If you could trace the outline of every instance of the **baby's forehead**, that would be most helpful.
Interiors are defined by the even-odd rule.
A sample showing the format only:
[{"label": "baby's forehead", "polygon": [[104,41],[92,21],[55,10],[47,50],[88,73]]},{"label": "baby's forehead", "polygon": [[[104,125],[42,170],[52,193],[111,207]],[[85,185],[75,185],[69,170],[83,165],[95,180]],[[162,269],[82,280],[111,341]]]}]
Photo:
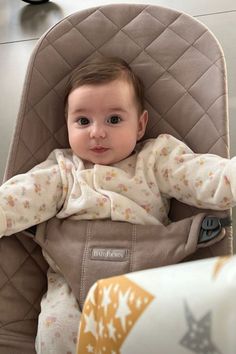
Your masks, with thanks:
[{"label": "baby's forehead", "polygon": [[122,84],[123,85],[127,85],[133,88],[134,90],[134,84],[130,78],[126,75],[123,75],[122,73],[113,78],[100,78],[95,76],[90,78],[89,80],[82,80],[75,83],[74,88],[85,86],[92,86],[96,87],[103,86],[108,86],[114,83],[118,82]]},{"label": "baby's forehead", "polygon": [[[115,100],[122,100],[131,106],[135,105],[138,111],[138,113],[142,113],[143,109],[142,104],[142,98],[136,88],[133,82],[128,75],[119,75],[113,79],[99,80],[92,80],[80,81],[74,84],[72,89],[68,95],[66,104],[70,106],[72,101],[72,97],[74,97],[73,102],[76,96],[81,101],[84,97],[92,106],[93,102],[92,96],[96,95],[97,98],[101,93],[101,101],[105,95],[107,99]],[[89,94],[92,97],[89,101]]]},{"label": "baby's forehead", "polygon": [[135,98],[135,90],[134,86],[131,81],[127,80],[122,77],[116,79],[103,82],[99,82],[87,83],[79,84],[72,89],[68,97],[70,97],[77,94],[84,95],[87,93],[92,92],[105,92],[107,96],[115,95],[113,94],[115,93],[121,92],[125,91],[127,95],[128,91],[133,99],[134,96]]},{"label": "baby's forehead", "polygon": [[81,114],[86,112],[92,115],[96,113],[98,114],[103,112],[105,114],[109,114],[112,112],[123,114],[129,114],[135,110],[138,114],[139,112],[138,102],[136,98],[134,90],[131,84],[126,80],[121,80],[117,79],[105,83],[99,84],[89,84],[80,86],[71,92],[68,98],[68,112],[72,115],[80,113]]}]

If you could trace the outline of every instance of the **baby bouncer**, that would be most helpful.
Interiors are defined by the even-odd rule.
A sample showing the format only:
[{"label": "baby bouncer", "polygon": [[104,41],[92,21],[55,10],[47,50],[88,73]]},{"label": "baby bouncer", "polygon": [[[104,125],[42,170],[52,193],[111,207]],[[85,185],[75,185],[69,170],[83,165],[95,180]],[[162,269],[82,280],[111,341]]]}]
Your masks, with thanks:
[{"label": "baby bouncer", "polygon": [[[158,6],[122,4],[102,6],[77,12],[67,17],[50,29],[38,42],[29,62],[20,108],[5,175],[5,179],[28,170],[45,159],[54,148],[64,148],[68,146],[63,106],[65,84],[71,71],[86,59],[101,56],[118,56],[126,60],[144,81],[146,93],[146,107],[149,112],[149,121],[145,138],[152,138],[162,133],[167,133],[185,141],[193,151],[202,153],[211,152],[228,158],[229,150],[226,79],[224,55],[217,41],[210,31],[195,19],[183,13]],[[136,254],[142,255],[142,248],[139,243],[144,234],[151,246],[145,261],[121,265],[120,274],[146,268],[162,266],[184,261],[232,254],[232,234],[231,227],[225,227],[226,235],[223,239],[219,236],[222,226],[219,222],[210,232],[206,230],[204,240],[199,239],[202,223],[206,215],[214,215],[222,220],[230,217],[230,211],[220,212],[203,210],[187,206],[173,199],[170,212],[171,226],[165,228],[136,226],[136,240],[132,231],[132,225],[120,222],[102,221],[85,221],[76,223],[76,235],[67,235],[67,244],[76,238],[86,240],[86,233],[89,227],[92,231],[90,240],[85,242],[84,253],[70,258],[70,249],[62,251],[63,241],[53,242],[53,237],[47,240],[37,239],[38,244],[47,249],[60,268],[79,301],[84,302],[85,296],[92,283],[99,278],[99,269],[92,280],[86,281],[86,270],[94,265],[86,259],[91,242],[99,243],[99,235],[116,240],[121,236],[126,239],[127,247],[136,248]],[[35,240],[35,228],[10,237],[0,239],[0,354],[35,354],[34,343],[41,298],[46,290],[46,275],[47,265]],[[117,275],[107,272],[104,268],[101,277]],[[166,246],[169,251],[167,255],[165,251]]]}]

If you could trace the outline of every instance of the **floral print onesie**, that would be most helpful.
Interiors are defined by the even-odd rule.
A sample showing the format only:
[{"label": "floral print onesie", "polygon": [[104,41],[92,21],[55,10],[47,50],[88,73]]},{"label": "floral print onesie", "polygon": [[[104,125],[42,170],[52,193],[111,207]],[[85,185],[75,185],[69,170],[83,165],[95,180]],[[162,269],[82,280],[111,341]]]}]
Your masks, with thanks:
[{"label": "floral print onesie", "polygon": [[[59,218],[71,218],[76,220],[89,219],[109,219],[137,224],[168,224],[169,199],[173,197],[187,204],[210,209],[222,210],[236,205],[236,157],[229,160],[210,154],[195,154],[182,142],[169,135],[164,134],[155,139],[151,139],[139,144],[133,154],[122,161],[110,166],[94,165],[75,156],[70,149],[55,150],[49,155],[48,159],[25,174],[15,176],[0,187],[0,236],[13,234],[34,225],[45,221],[56,215]],[[48,273],[48,291],[42,300],[37,341],[37,352],[45,354],[73,354],[75,350],[76,335],[80,315],[76,301],[68,286],[52,263]]]}]

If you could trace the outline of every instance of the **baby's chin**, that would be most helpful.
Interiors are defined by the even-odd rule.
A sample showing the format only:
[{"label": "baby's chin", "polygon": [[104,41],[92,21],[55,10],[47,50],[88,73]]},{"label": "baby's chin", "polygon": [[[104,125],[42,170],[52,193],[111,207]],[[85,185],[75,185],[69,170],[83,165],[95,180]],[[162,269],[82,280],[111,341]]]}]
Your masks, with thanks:
[{"label": "baby's chin", "polygon": [[100,160],[94,159],[96,160],[89,161],[90,163],[100,165],[107,166],[112,165],[118,161],[110,160]]},{"label": "baby's chin", "polygon": [[106,153],[106,151],[103,155],[102,153],[97,156],[93,156],[89,155],[85,156],[80,156],[76,155],[80,158],[85,162],[89,164],[97,165],[101,165],[108,166],[116,164],[122,161],[132,155],[132,154],[136,152],[133,150],[130,152],[125,154],[119,154],[111,156],[113,154]]},{"label": "baby's chin", "polygon": [[96,158],[90,159],[92,158],[85,158],[83,159],[82,157],[82,159],[86,164],[97,165],[102,165],[106,166],[111,165],[115,163],[113,159],[108,159]]}]

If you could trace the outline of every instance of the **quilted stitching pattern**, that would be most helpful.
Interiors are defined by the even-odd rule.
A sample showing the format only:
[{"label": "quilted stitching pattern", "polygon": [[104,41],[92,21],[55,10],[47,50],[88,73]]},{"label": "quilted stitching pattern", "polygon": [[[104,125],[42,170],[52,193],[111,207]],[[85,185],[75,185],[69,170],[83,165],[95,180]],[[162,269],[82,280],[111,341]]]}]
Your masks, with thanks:
[{"label": "quilted stitching pattern", "polygon": [[[146,106],[149,112],[150,120],[145,137],[154,137],[164,132],[185,140],[194,150],[201,152],[212,152],[227,156],[228,144],[225,65],[222,52],[217,42],[209,31],[201,24],[189,16],[175,11],[156,6],[136,5],[112,5],[78,12],[68,17],[49,31],[39,42],[32,57],[28,71],[14,139],[6,173],[7,178],[17,173],[23,172],[45,159],[54,147],[64,147],[68,145],[63,108],[63,88],[68,76],[72,69],[89,57],[104,55],[116,55],[124,58],[143,79],[146,89]],[[11,314],[4,308],[0,309],[0,325],[21,319],[33,319],[37,317],[39,300],[44,290],[45,282],[44,276],[46,267],[39,250],[32,242],[20,236],[1,240],[0,295],[6,303],[13,304]],[[228,252],[230,248],[229,238],[217,252]],[[31,286],[32,276],[37,278],[37,285],[34,280],[32,291]],[[176,210],[182,209],[178,203]]]},{"label": "quilted stitching pattern", "polygon": [[[42,260],[42,256],[39,247],[29,239],[29,238],[22,234],[19,241],[17,238],[11,237],[4,239],[1,243],[0,292],[0,296],[1,300],[0,305],[0,311],[1,315],[0,326],[19,320],[37,318],[40,302],[42,295],[45,291],[45,272],[47,268],[46,262]],[[32,274],[37,274],[37,281],[32,293]],[[17,249],[17,257],[13,254],[12,249]],[[10,302],[10,307],[5,305],[8,305]]]},{"label": "quilted stitching pattern", "polygon": [[[220,144],[226,153],[227,149],[226,125],[219,130],[217,125],[218,117],[211,113],[216,105],[225,106],[225,78],[223,57],[222,52],[205,27],[187,15],[153,6],[138,6],[131,11],[131,20],[126,13],[125,19],[120,15],[126,12],[127,5],[123,10],[118,5],[116,10],[111,6],[87,10],[67,18],[60,25],[60,29],[50,31],[39,46],[29,84],[27,104],[27,113],[23,111],[22,133],[19,141],[20,147],[16,154],[13,170],[10,174],[24,171],[41,160],[55,147],[67,145],[66,134],[61,133],[65,127],[62,106],[62,88],[69,72],[82,61],[91,56],[104,55],[118,55],[127,60],[138,74],[142,76],[146,87],[146,93],[147,105],[152,107],[147,135],[168,132],[179,138],[183,138],[192,147],[201,152],[208,151],[214,152],[214,147],[220,139]],[[195,142],[196,132],[200,128],[194,124],[199,120],[207,121],[213,137],[209,139],[207,135],[203,143]],[[179,124],[179,120],[184,119],[190,116],[191,122]],[[206,89],[212,81],[218,81],[210,91]],[[28,132],[30,128],[34,139],[28,140]],[[188,113],[193,111],[190,107],[194,107],[194,119]],[[54,114],[58,117],[57,121],[50,119]],[[53,33],[60,32],[59,36]]]}]

